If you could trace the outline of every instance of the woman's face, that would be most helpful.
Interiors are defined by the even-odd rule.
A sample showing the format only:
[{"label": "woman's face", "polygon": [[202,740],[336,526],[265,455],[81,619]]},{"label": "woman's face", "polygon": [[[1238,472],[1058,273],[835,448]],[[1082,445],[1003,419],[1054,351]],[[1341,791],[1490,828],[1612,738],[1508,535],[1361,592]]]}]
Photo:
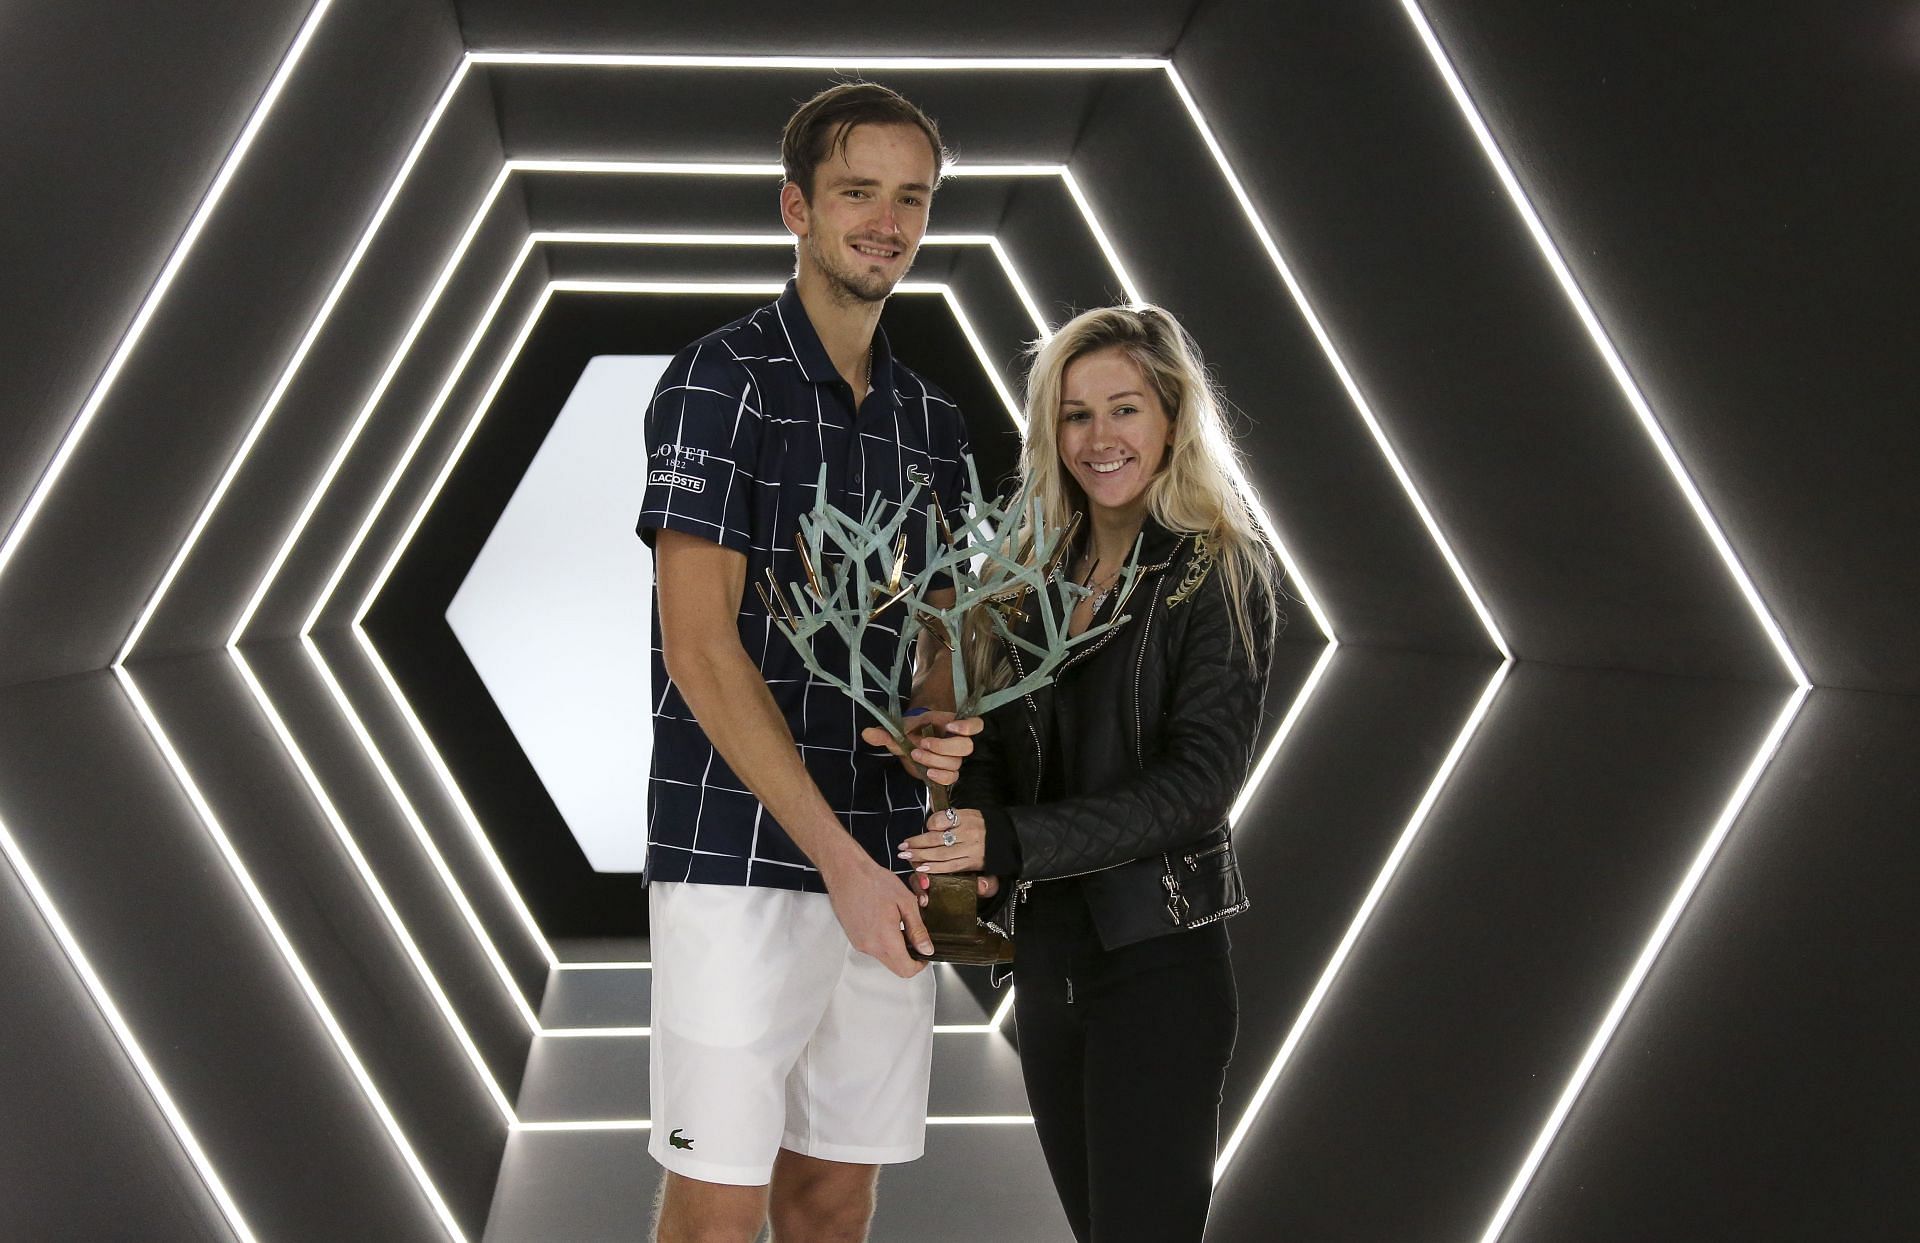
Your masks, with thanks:
[{"label": "woman's face", "polygon": [[1064,371],[1057,443],[1061,461],[1088,498],[1094,521],[1138,520],[1144,513],[1146,489],[1162,465],[1174,434],[1171,419],[1137,363],[1119,346],[1111,346],[1081,356],[1070,362]]}]

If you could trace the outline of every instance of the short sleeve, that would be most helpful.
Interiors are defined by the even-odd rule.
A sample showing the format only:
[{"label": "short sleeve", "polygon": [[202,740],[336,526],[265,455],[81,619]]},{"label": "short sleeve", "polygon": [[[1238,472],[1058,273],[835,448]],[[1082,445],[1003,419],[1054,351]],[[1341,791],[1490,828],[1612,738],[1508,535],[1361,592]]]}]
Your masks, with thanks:
[{"label": "short sleeve", "polygon": [[754,484],[764,420],[758,387],[749,372],[715,344],[703,343],[676,357],[661,379],[645,414],[646,477],[637,529],[650,546],[659,528],[684,532],[745,553],[753,546],[751,519]]}]

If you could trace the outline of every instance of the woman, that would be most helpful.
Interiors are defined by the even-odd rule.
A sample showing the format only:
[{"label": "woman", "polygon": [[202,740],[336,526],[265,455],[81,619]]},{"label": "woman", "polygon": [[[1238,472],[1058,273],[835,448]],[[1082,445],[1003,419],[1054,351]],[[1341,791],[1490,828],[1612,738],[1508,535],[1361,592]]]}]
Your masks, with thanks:
[{"label": "woman", "polygon": [[[1224,919],[1247,907],[1226,818],[1251,766],[1272,646],[1274,575],[1266,548],[1231,479],[1234,450],[1194,343],[1164,310],[1114,307],[1079,315],[1038,352],[1029,382],[1023,476],[1027,497],[1054,528],[1082,515],[1068,570],[1093,592],[1072,613],[1071,633],[1119,613],[1129,620],[1074,652],[1051,686],[991,713],[955,789],[956,824],[940,812],[901,851],[922,872],[982,871],[983,916],[1015,938],[1016,1013],[1026,1085],[1042,1147],[1074,1233],[1081,1243],[1198,1243],[1209,1206],[1223,1077],[1236,1035],[1237,1008]],[[985,633],[969,636],[970,672],[1003,685],[1018,654]],[[1137,540],[1139,571],[1130,589],[1119,586]]]}]

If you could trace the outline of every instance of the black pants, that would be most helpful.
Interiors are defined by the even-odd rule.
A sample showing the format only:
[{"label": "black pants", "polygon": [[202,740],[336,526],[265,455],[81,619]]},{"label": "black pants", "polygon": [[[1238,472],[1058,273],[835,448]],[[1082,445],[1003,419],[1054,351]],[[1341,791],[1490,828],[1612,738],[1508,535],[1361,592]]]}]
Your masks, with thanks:
[{"label": "black pants", "polygon": [[1015,1008],[1024,1078],[1042,1149],[1072,1229],[1080,1243],[1200,1243],[1210,1201],[1223,1082],[1237,1027],[1237,1004],[1225,930],[1220,923],[1109,951],[1101,950],[1077,885],[1066,881],[1036,884],[1018,917]]}]

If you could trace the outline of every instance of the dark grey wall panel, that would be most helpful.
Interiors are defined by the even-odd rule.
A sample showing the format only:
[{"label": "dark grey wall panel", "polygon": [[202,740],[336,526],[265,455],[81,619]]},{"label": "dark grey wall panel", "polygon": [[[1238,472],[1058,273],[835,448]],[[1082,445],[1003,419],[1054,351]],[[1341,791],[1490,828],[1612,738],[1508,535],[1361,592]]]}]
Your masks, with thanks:
[{"label": "dark grey wall panel", "polygon": [[1013,188],[1004,214],[995,230],[1052,326],[1059,326],[1079,311],[1126,301],[1124,289],[1061,178],[1027,179]]},{"label": "dark grey wall panel", "polygon": [[[283,642],[249,647],[244,656],[394,905],[457,1015],[507,1097],[511,1100],[529,1052],[529,1029],[511,994],[382,779],[302,644]],[[490,884],[490,879],[474,875],[474,884]],[[437,1013],[425,1021],[440,1022]]]},{"label": "dark grey wall panel", "polygon": [[0,1008],[0,1045],[7,1053],[0,1085],[0,1168],[6,1171],[7,1187],[0,1199],[0,1237],[17,1240],[121,1238],[135,1221],[141,1237],[159,1243],[206,1243],[234,1238],[219,1208],[13,871],[0,867],[0,960],[7,964],[8,1003]]},{"label": "dark grey wall panel", "polygon": [[[344,472],[327,499],[340,525],[322,529],[316,521],[299,554],[304,561],[317,561],[324,576],[348,550],[349,538],[375,506],[380,490],[400,463],[405,446],[416,434],[423,437],[352,560],[319,622],[323,626],[346,626],[371,588],[455,444],[473,417],[518,334],[536,308],[551,275],[543,248],[534,250],[467,363],[456,369],[457,354],[433,355],[419,365],[431,371],[427,393],[437,393],[450,376],[455,382],[443,407],[424,428],[430,401],[384,401],[355,450],[359,457],[358,473]],[[455,319],[462,343],[481,323],[482,307]],[[489,280],[490,293],[505,272],[495,272]]]},{"label": "dark grey wall panel", "polygon": [[[1240,1032],[1223,1097],[1222,1132],[1236,1126],[1495,670],[1492,660],[1341,647],[1259,791],[1236,826],[1235,843],[1254,905],[1231,924],[1240,1007]],[[1266,1154],[1254,1144],[1234,1158],[1258,1169]]]},{"label": "dark grey wall panel", "polygon": [[1491,644],[1254,235],[1164,74],[1113,79],[1104,89],[1073,160],[1074,169],[1146,298],[1167,306],[1193,333],[1231,401],[1251,420],[1245,443],[1250,474],[1343,641],[1475,654],[1491,651]]},{"label": "dark grey wall panel", "polygon": [[312,0],[202,0],[191,5],[131,6],[96,2],[10,6],[0,30],[0,114],[10,119],[0,138],[0,168],[7,169],[8,227],[0,233],[0,269],[8,273],[0,314],[8,346],[0,396],[0,531],[9,528],[134,317],[309,12]]},{"label": "dark grey wall panel", "polygon": [[[509,65],[488,67],[499,103],[502,138],[511,157],[637,158],[777,162],[781,130],[797,104],[846,75],[811,69],[738,69]],[[969,162],[1059,161],[1070,148],[1098,88],[1113,71],[983,70],[889,70],[865,75],[907,95],[938,122],[946,148]]]},{"label": "dark grey wall panel", "polygon": [[444,1240],[444,1233],[217,849],[111,674],[96,673],[9,688],[0,699],[0,811],[36,868],[255,1231],[263,1239],[336,1243],[341,1239]]},{"label": "dark grey wall panel", "polygon": [[[497,212],[482,229],[371,416],[266,595],[248,633],[255,637],[295,636],[402,455],[415,428],[428,411],[526,240],[523,206],[508,188]],[[547,279],[544,257],[536,251],[528,260],[475,358],[495,357],[506,345]],[[478,392],[454,391],[437,418],[444,421],[459,420]],[[349,616],[359,599],[344,588],[334,603]],[[315,463],[314,485],[319,484],[321,464]]]},{"label": "dark grey wall panel", "polygon": [[1085,0],[1036,6],[1015,0],[975,0],[958,22],[953,11],[939,7],[900,6],[879,17],[869,5],[837,0],[809,7],[802,21],[784,20],[792,11],[765,2],[736,8],[730,21],[714,21],[711,11],[634,5],[606,0],[549,0],[533,6],[515,0],[458,0],[461,23],[469,42],[478,49],[840,55],[849,49],[917,55],[1032,55],[1159,54],[1173,46],[1193,0],[1157,0],[1122,7]]},{"label": "dark grey wall panel", "polygon": [[1912,1181],[1912,1128],[1920,1094],[1905,1068],[1920,1037],[1920,999],[1911,965],[1920,927],[1911,897],[1920,883],[1920,853],[1912,833],[1920,798],[1909,771],[1920,729],[1920,704],[1914,698],[1816,690],[1576,1106],[1506,1236],[1515,1243],[1582,1243],[1646,1233],[1693,1240],[1890,1239],[1920,1236],[1920,1203]]},{"label": "dark grey wall panel", "polygon": [[399,709],[383,686],[377,669],[357,640],[337,629],[315,634],[315,641],[356,714],[366,727],[407,798],[446,859],[448,866],[509,968],[523,995],[536,1001],[543,995],[549,972],[546,958],[531,936],[462,819]]},{"label": "dark grey wall panel", "polygon": [[1784,679],[1779,660],[1491,173],[1404,13],[1393,3],[1343,6],[1336,21],[1308,7],[1221,0],[1206,5],[1182,41],[1177,61],[1269,222],[1297,259],[1297,270],[1439,520],[1519,657],[1589,666]]},{"label": "dark grey wall panel", "polygon": [[1912,641],[1912,602],[1920,588],[1920,502],[1906,469],[1920,454],[1912,397],[1920,387],[1920,351],[1913,348],[1912,278],[1919,267],[1920,166],[1904,156],[1920,142],[1911,8],[1883,1],[1837,6],[1803,0],[1759,7],[1721,1],[1660,9],[1654,38],[1646,11],[1622,6],[1433,3],[1433,20],[1572,266],[1818,684],[1907,692],[1920,691],[1920,650]]},{"label": "dark grey wall panel", "polygon": [[1249,1137],[1247,1150],[1219,1186],[1217,1237],[1359,1241],[1478,1238],[1681,877],[1786,697],[1767,685],[1562,669],[1525,663],[1515,667]]},{"label": "dark grey wall panel", "polygon": [[[469,74],[306,359],[146,631],[137,650],[142,657],[203,649],[226,640],[328,463],[359,412],[498,171],[501,158],[484,76]],[[356,222],[342,265],[358,242],[411,144],[410,134],[392,151],[381,151],[366,170],[367,214]],[[419,85],[436,91],[423,101],[410,89],[394,106],[421,104],[414,125],[421,125],[439,96],[423,64]],[[291,358],[262,359],[269,393]],[[303,337],[312,317],[289,312],[288,320]],[[261,406],[244,415],[249,429]],[[501,214],[513,217],[511,202]]]},{"label": "dark grey wall panel", "polygon": [[469,1234],[482,1229],[508,1128],[388,923],[249,693],[236,666],[224,651],[142,665],[140,686],[359,1057],[435,1185]]},{"label": "dark grey wall panel", "polygon": [[[299,70],[169,295],[166,314],[156,317],[9,571],[19,604],[0,616],[0,681],[102,666],[112,657],[273,381],[274,363],[292,350],[385,182],[382,171],[394,158],[368,154],[403,150],[417,128],[418,98],[431,99],[457,56],[456,31],[442,0],[342,0],[329,13]],[[316,217],[316,203],[334,204],[334,211]]]}]

